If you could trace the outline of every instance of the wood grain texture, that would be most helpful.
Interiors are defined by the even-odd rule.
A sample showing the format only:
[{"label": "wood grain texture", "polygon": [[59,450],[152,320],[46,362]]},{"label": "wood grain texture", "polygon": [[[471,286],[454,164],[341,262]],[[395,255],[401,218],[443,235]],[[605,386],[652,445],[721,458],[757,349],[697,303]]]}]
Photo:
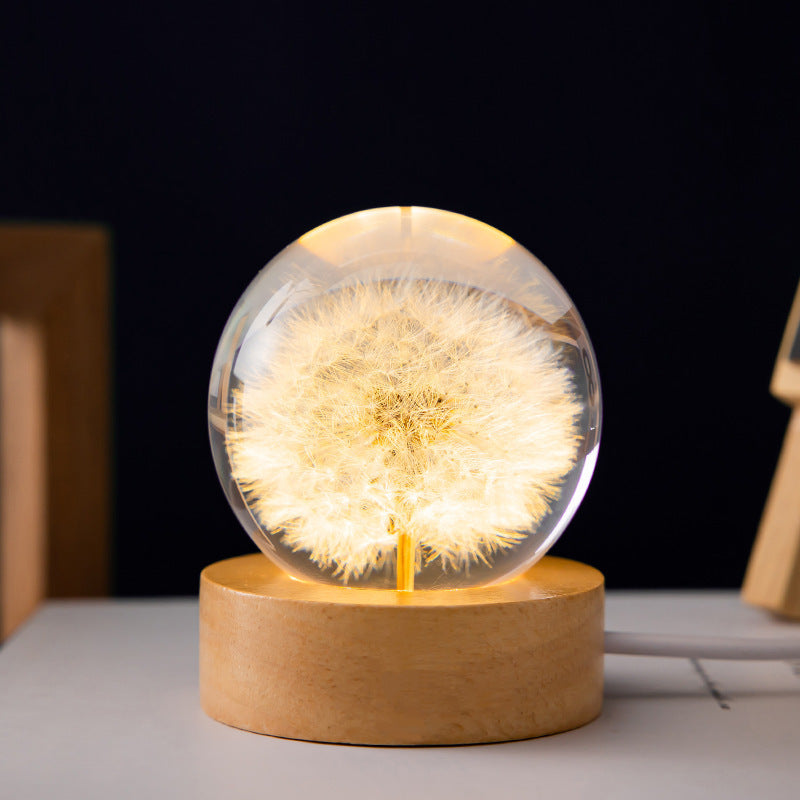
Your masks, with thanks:
[{"label": "wood grain texture", "polygon": [[742,597],[744,601],[786,616],[800,619],[800,355],[800,288],[799,284],[779,351],[770,389],[774,395],[794,407],[747,569],[742,589]]},{"label": "wood grain texture", "polygon": [[[97,596],[107,594],[109,581],[110,457],[110,433],[109,234],[102,228],[91,225],[0,225],[0,316],[9,331],[27,330],[39,342],[42,356],[40,395],[37,401],[12,377],[26,358],[16,345],[0,365],[0,380],[5,382],[1,437],[4,466],[27,460],[43,441],[44,455],[37,469],[23,481],[6,466],[0,474],[0,505],[26,509],[3,515],[0,530],[3,558],[0,602],[3,608],[13,607],[25,581],[23,594],[41,583],[35,594],[54,596]],[[32,403],[42,406],[41,421],[22,438],[16,434]],[[46,545],[32,546],[42,514],[46,520]],[[21,621],[17,618],[3,623],[3,637]]]},{"label": "wood grain texture", "polygon": [[468,590],[403,592],[356,589],[305,583],[290,578],[260,553],[213,564],[202,572],[200,594],[200,685],[202,706],[211,717],[239,728],[283,737],[330,742],[387,745],[461,744],[529,738],[571,729],[593,720],[601,711],[603,678],[603,577],[596,569],[563,559],[547,558],[516,579],[497,586]]}]

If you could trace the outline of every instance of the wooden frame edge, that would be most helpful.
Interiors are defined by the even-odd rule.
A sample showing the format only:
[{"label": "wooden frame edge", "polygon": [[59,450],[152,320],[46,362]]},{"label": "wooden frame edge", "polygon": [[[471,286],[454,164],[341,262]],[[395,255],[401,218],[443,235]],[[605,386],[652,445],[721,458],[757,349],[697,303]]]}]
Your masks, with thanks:
[{"label": "wooden frame edge", "polygon": [[44,597],[104,596],[109,590],[110,468],[110,372],[109,285],[110,237],[107,230],[97,225],[0,224],[0,459],[0,638],[5,638]]}]

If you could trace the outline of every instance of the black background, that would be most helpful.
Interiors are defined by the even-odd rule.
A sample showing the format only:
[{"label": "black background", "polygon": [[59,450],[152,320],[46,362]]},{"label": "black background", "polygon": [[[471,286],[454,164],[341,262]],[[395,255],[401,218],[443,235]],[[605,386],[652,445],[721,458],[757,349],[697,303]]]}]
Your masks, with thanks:
[{"label": "black background", "polygon": [[736,586],[741,580],[789,414],[768,392],[771,370],[797,281],[798,44],[789,15],[742,3],[534,3],[507,15],[499,4],[454,6],[408,3],[332,4],[74,4],[50,2],[6,6],[0,27],[0,218],[101,221],[113,230],[115,245],[116,591],[121,595],[193,593],[203,564],[252,549],[218,486],[207,443],[205,408],[211,358],[229,311],[256,271],[285,245],[319,223],[362,208],[399,204],[429,205],[471,215],[512,235],[548,265],[578,305],[596,348],[605,395],[604,433],[598,466],[584,504],[553,552],[587,561],[604,570],[610,587]]}]

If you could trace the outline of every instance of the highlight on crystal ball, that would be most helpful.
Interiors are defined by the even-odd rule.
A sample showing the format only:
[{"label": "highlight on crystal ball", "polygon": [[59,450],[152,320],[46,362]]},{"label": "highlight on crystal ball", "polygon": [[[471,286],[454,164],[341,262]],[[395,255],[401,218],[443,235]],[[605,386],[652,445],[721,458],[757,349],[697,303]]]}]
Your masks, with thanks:
[{"label": "highlight on crystal ball", "polygon": [[599,445],[601,402],[595,358],[583,323],[565,291],[538,260],[508,236],[476,220],[449,212],[417,207],[394,207],[364,211],[334,220],[304,235],[271,260],[247,288],[227,322],[214,360],[209,397],[209,423],[213,456],[224,490],[241,523],[264,553],[295,578],[349,586],[410,590],[479,586],[509,579],[541,558],[573,517],[590,481]]}]

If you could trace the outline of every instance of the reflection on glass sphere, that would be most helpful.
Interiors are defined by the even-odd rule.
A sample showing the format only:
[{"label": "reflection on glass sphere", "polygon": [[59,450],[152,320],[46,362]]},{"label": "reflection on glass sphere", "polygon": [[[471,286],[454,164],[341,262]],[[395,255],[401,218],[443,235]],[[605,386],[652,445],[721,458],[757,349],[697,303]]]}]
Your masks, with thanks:
[{"label": "reflection on glass sphere", "polygon": [[595,358],[583,323],[563,288],[536,258],[503,233],[468,217],[428,208],[394,207],[360,212],[332,221],[304,235],[276,256],[252,281],[227,322],[213,364],[209,400],[211,444],[221,483],[237,516],[259,548],[294,577],[358,587],[417,589],[469,587],[505,580],[537,561],[560,535],[585,493],[598,453],[601,405]]}]

